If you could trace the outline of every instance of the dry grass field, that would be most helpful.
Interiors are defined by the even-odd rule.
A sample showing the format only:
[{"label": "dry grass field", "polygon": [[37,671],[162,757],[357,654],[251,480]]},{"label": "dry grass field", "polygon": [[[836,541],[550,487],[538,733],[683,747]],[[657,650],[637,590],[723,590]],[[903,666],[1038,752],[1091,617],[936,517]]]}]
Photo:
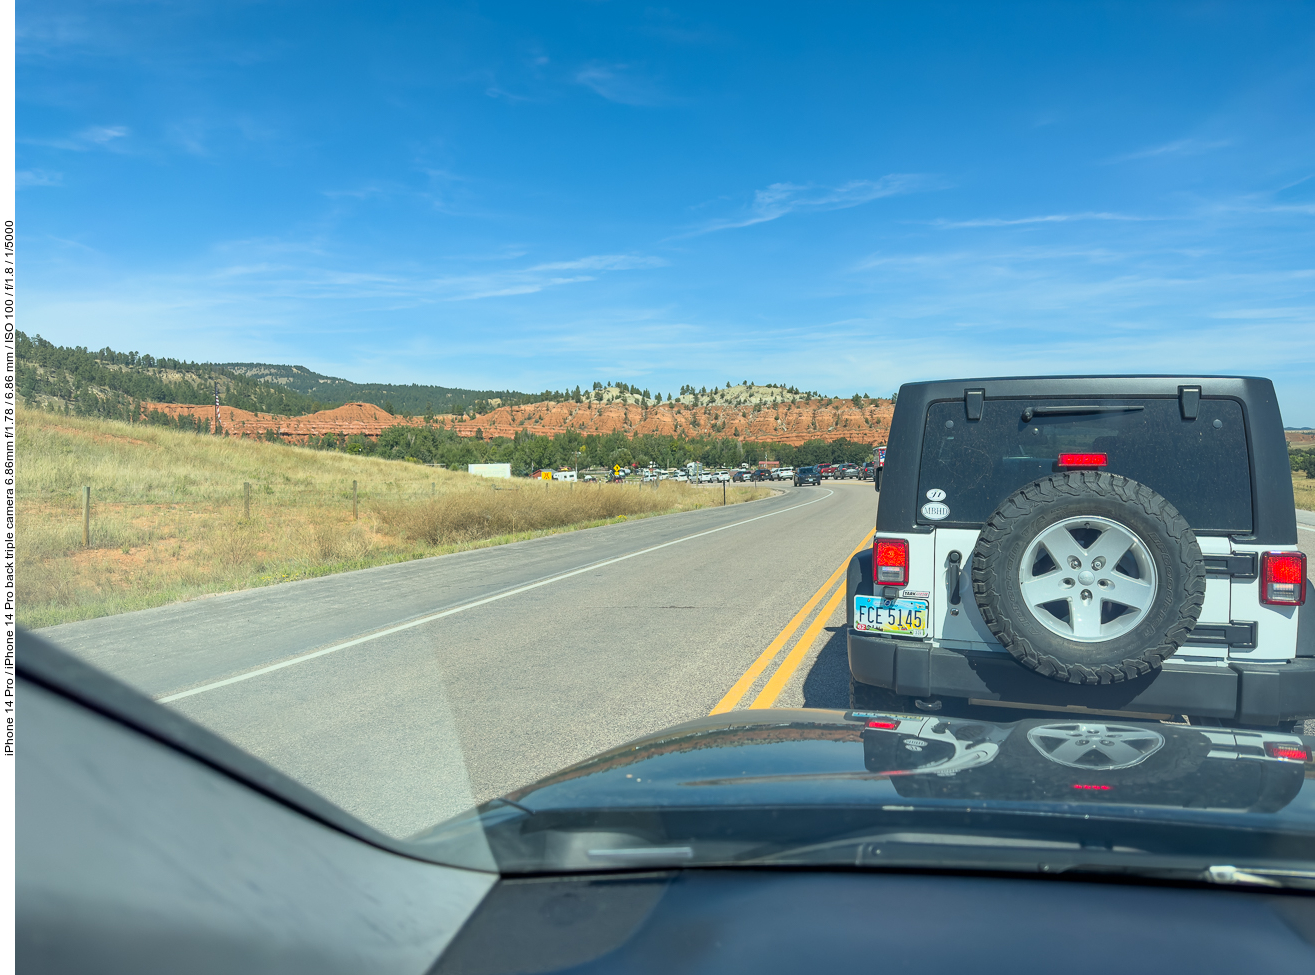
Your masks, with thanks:
[{"label": "dry grass field", "polygon": [[1304,473],[1293,473],[1293,484],[1296,507],[1309,511],[1315,511],[1315,479],[1307,478]]},{"label": "dry grass field", "polygon": [[[399,462],[244,440],[208,437],[164,428],[18,411],[18,521],[19,622],[31,628],[156,606],[183,599],[412,559],[623,520],[720,504],[722,493],[665,481],[659,486],[498,481]],[[92,487],[90,545],[82,547],[81,486]],[[772,493],[765,487],[734,486],[728,492],[729,503],[752,500]],[[352,482],[357,481],[359,521],[352,518]],[[244,481],[251,484],[250,516],[244,515]]]}]

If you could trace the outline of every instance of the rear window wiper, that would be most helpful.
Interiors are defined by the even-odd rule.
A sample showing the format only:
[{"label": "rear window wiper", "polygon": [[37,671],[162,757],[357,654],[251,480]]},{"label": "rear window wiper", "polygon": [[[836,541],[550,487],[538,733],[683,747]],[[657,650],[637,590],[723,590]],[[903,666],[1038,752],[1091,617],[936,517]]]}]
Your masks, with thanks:
[{"label": "rear window wiper", "polygon": [[1022,421],[1026,423],[1036,416],[1053,416],[1068,415],[1072,416],[1122,412],[1129,412],[1142,411],[1145,406],[1137,405],[1068,405],[1060,406],[1026,407],[1022,413]]}]

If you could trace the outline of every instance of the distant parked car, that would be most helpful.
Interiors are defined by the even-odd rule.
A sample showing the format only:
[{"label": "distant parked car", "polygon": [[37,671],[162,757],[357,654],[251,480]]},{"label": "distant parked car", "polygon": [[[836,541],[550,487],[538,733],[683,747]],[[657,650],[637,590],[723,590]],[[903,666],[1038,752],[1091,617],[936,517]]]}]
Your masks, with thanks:
[{"label": "distant parked car", "polygon": [[771,476],[771,472],[766,468],[753,471],[750,479],[756,482],[768,480]]},{"label": "distant parked car", "polygon": [[819,478],[831,478],[835,476],[836,466],[832,464],[823,464],[816,467]]},{"label": "distant parked car", "polygon": [[834,476],[838,479],[852,478],[855,479],[859,477],[859,469],[857,465],[852,463],[845,463],[837,466]]},{"label": "distant parked car", "polygon": [[808,485],[820,485],[821,478],[819,468],[812,466],[805,466],[800,468],[793,474],[793,482],[796,487]]}]

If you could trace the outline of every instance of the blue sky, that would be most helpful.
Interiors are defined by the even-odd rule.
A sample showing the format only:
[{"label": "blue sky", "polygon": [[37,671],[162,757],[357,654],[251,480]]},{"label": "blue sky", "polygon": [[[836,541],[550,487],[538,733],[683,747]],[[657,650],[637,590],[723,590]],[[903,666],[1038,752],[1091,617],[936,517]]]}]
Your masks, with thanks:
[{"label": "blue sky", "polygon": [[534,390],[620,379],[658,390],[750,379],[838,393],[888,393],[904,381],[985,374],[1198,371],[1272,376],[1290,425],[1315,425],[1315,5],[1294,3],[810,4],[431,3],[19,1],[18,137],[21,327],[57,342],[209,359],[293,362],[352,379]]}]

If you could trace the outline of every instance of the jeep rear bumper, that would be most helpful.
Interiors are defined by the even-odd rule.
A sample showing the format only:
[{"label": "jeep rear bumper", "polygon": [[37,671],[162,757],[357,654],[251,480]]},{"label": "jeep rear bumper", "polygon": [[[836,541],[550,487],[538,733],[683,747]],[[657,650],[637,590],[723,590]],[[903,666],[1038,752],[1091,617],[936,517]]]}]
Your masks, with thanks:
[{"label": "jeep rear bumper", "polygon": [[1315,658],[1303,657],[1277,664],[1232,663],[1221,667],[1203,666],[1168,660],[1160,671],[1134,681],[1104,686],[1071,685],[1045,678],[1021,666],[1005,652],[949,650],[920,641],[877,637],[847,628],[850,671],[856,681],[916,697],[937,696],[1053,707],[1079,706],[1102,711],[1120,711],[1229,719],[1245,724],[1266,725],[1315,716]]}]

